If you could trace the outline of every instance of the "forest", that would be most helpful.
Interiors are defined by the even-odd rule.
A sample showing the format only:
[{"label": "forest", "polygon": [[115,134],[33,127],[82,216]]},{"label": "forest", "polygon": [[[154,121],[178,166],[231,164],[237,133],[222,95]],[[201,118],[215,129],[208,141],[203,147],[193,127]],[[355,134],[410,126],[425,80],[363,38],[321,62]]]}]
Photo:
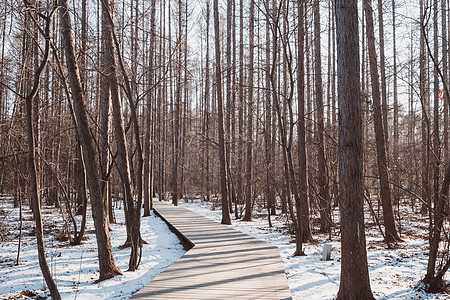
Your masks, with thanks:
[{"label": "forest", "polygon": [[[23,232],[31,231],[40,271],[51,299],[62,299],[45,249],[50,236],[56,235],[68,248],[82,245],[90,233],[96,244],[96,282],[100,283],[140,268],[143,246],[152,242],[144,236],[143,224],[153,215],[153,201],[165,201],[175,206],[202,203],[220,213],[220,223],[234,226],[243,222],[258,222],[260,227],[275,228],[291,238],[292,249],[288,259],[309,256],[308,249],[334,240],[340,256],[335,299],[372,299],[381,295],[372,290],[370,250],[374,247],[396,255],[405,248],[424,253],[411,290],[444,297],[449,290],[446,274],[450,266],[449,200],[450,172],[449,154],[450,56],[450,0],[328,0],[193,0],[0,0],[0,269],[13,270],[18,263]],[[111,241],[118,223],[125,226],[119,249],[128,249],[126,268],[117,266]],[[423,241],[420,247],[409,244],[411,240]],[[50,223],[49,210],[57,219]]]}]

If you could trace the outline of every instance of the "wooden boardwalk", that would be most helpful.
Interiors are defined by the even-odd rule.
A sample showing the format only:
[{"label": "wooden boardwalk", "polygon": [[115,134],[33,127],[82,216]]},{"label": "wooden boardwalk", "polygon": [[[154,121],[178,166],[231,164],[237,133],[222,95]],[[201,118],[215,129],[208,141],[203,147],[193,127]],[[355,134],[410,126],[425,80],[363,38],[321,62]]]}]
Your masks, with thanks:
[{"label": "wooden boardwalk", "polygon": [[154,207],[158,214],[162,217],[195,246],[146,286],[134,294],[130,299],[263,299],[292,299],[283,266],[277,248],[264,242],[226,226],[210,220],[187,209],[155,202]]}]

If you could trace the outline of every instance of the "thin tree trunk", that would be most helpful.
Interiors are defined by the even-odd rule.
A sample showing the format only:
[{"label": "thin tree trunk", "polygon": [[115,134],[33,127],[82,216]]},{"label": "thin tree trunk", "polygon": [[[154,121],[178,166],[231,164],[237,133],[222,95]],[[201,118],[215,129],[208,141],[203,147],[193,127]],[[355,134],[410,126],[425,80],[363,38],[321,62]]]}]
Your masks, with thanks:
[{"label": "thin tree trunk", "polygon": [[[433,202],[436,207],[439,197],[439,181],[440,159],[440,139],[439,130],[440,132],[439,123],[439,89],[439,80],[438,67],[439,66],[435,65],[433,75],[433,97],[434,101],[433,108],[433,188]],[[434,35],[433,40],[434,43],[433,48],[434,52],[433,55],[435,59],[438,59],[439,48],[438,43],[438,7],[437,0],[433,0],[433,31]]]},{"label": "thin tree trunk", "polygon": [[[421,135],[422,145],[421,143],[422,163],[422,172],[421,176],[422,186],[422,199],[426,202],[422,205],[421,212],[424,216],[431,205],[431,201],[429,181],[428,163],[429,159],[429,133],[430,129],[427,115],[428,113],[428,78],[426,68],[425,43],[425,39],[423,30],[420,30],[420,56],[419,60],[420,78],[420,98],[422,110]],[[420,0],[420,11],[421,27],[424,23],[423,1]],[[432,223],[432,218],[428,221]],[[431,231],[431,224],[430,226],[429,225]]]},{"label": "thin tree trunk", "polygon": [[74,102],[73,104],[78,126],[77,130],[82,145],[90,194],[97,244],[100,274],[99,281],[105,280],[113,277],[117,275],[122,274],[115,264],[111,244],[107,222],[103,204],[104,198],[101,190],[100,179],[98,175],[98,159],[95,151],[93,139],[90,132],[85,100],[83,95],[78,65],[75,54],[73,38],[67,0],[58,0],[58,5],[60,10],[61,22],[61,28],[65,49],[66,61],[69,74],[69,81],[71,88]]},{"label": "thin tree trunk", "polygon": [[239,96],[238,127],[238,164],[237,187],[237,199],[241,200],[244,196],[243,185],[243,158],[244,154],[243,150],[244,120],[244,86],[243,88],[244,82],[244,15],[243,11],[244,7],[243,0],[240,0],[240,34],[239,57]]},{"label": "thin tree trunk", "polygon": [[374,115],[374,123],[377,157],[377,162],[379,175],[381,199],[383,208],[384,225],[386,232],[386,243],[392,243],[400,240],[397,231],[394,218],[392,206],[387,167],[387,162],[385,148],[385,143],[382,119],[382,112],[380,100],[380,88],[375,43],[373,19],[373,12],[371,0],[364,0],[364,6],[366,21],[366,28],[368,43],[369,56],[371,79]]},{"label": "thin tree trunk", "polygon": [[[102,0],[102,26],[107,26],[108,32],[112,37],[111,39],[105,39],[106,52],[108,53],[107,58],[111,67],[111,72],[108,77],[113,111],[113,117],[116,139],[119,172],[124,186],[125,194],[125,212],[129,216],[126,218],[128,231],[127,242],[130,238],[131,253],[129,263],[129,271],[135,271],[139,266],[138,249],[142,242],[140,235],[140,213],[142,205],[142,195],[143,187],[142,183],[143,169],[143,156],[140,139],[140,132],[137,117],[137,113],[133,97],[133,92],[125,70],[123,61],[119,49],[119,45],[114,33],[113,22],[113,16],[110,12],[114,9],[114,4],[113,0]],[[136,190],[137,198],[137,203],[135,204],[131,178],[131,166],[129,159],[125,132],[123,122],[123,118],[117,74],[114,52],[114,45],[115,45],[118,62],[124,78],[126,94],[131,112],[133,129],[137,148],[136,154],[138,161],[137,174],[137,186]]]},{"label": "thin tree trunk", "polygon": [[206,46],[205,69],[205,79],[204,110],[203,133],[203,143],[204,155],[203,164],[204,176],[205,180],[203,192],[203,197],[205,200],[209,199],[210,186],[209,185],[209,121],[209,114],[210,92],[210,61],[209,40],[210,18],[210,1],[208,0],[206,2]]},{"label": "thin tree trunk", "polygon": [[156,1],[152,0],[151,5],[150,30],[150,43],[148,67],[148,85],[146,109],[146,122],[145,126],[146,130],[145,134],[144,149],[145,156],[144,163],[144,196],[143,200],[144,206],[144,216],[150,216],[152,207],[153,181],[151,161],[152,159],[152,153],[151,149],[152,147],[151,136],[153,136],[152,116],[155,86],[153,86],[154,82],[154,67],[153,63],[154,59],[155,45],[155,23]]},{"label": "thin tree trunk", "polygon": [[306,136],[305,111],[305,76],[304,72],[305,50],[304,46],[305,34],[305,20],[306,2],[302,0],[298,2],[298,55],[297,78],[298,102],[298,152],[299,174],[299,187],[298,185],[300,201],[299,200],[297,207],[297,212],[301,212],[300,217],[301,226],[302,230],[301,235],[302,241],[305,242],[312,240],[311,228],[310,224],[309,211],[307,172]]},{"label": "thin tree trunk", "polygon": [[[266,37],[266,46],[265,83],[266,87],[265,96],[266,99],[265,104],[265,120],[264,127],[266,166],[266,197],[268,213],[268,217],[269,227],[272,227],[271,219],[272,209],[276,206],[275,200],[275,196],[273,180],[273,173],[271,173],[272,157],[271,145],[272,143],[272,110],[270,90],[270,47],[271,43],[270,38],[270,18],[268,14],[266,17],[266,29],[265,33]],[[267,7],[270,7],[270,0],[266,2]]]},{"label": "thin tree trunk", "polygon": [[50,26],[55,9],[46,17],[45,32],[45,51],[44,56],[36,69],[34,76],[34,80],[32,88],[25,98],[26,110],[27,135],[28,145],[28,165],[30,176],[30,181],[31,203],[33,215],[36,227],[36,235],[38,255],[39,265],[44,278],[53,299],[61,299],[58,289],[53,279],[46,259],[42,220],[40,199],[39,196],[39,184],[38,180],[35,154],[36,148],[33,120],[33,101],[38,94],[40,82],[40,77],[47,64],[50,50]]},{"label": "thin tree trunk", "polygon": [[320,38],[320,9],[319,0],[314,1],[314,55],[316,98],[317,122],[316,126],[317,130],[318,163],[318,172],[317,177],[319,188],[320,225],[320,232],[327,233],[331,231],[331,210],[329,196],[327,177],[323,135],[324,127],[323,87],[322,83],[321,58],[321,53],[320,49],[321,45]]},{"label": "thin tree trunk", "polygon": [[[388,105],[387,92],[386,73],[385,60],[385,44],[384,33],[383,10],[383,0],[378,0],[378,11],[379,33],[379,38],[380,60],[380,76],[381,98],[382,112],[384,135],[386,152],[387,154],[387,164],[389,164],[389,139],[388,116]],[[395,73],[394,75],[394,81],[395,79]]]},{"label": "thin tree trunk", "polygon": [[[392,0],[392,11],[393,23],[392,27],[393,41],[393,104],[394,108],[393,115],[393,124],[394,130],[393,143],[393,147],[392,151],[393,155],[392,165],[393,173],[393,180],[396,185],[400,184],[399,179],[399,174],[398,170],[399,164],[399,134],[398,117],[399,111],[398,103],[397,70],[397,64],[396,31],[396,21],[395,4],[395,0]],[[399,205],[400,203],[400,191],[395,185],[393,188],[393,203]]]},{"label": "thin tree trunk", "polygon": [[248,99],[247,122],[247,135],[246,172],[245,176],[246,188],[245,199],[246,205],[245,214],[243,220],[246,221],[252,221],[252,168],[253,150],[252,146],[253,136],[253,112],[254,106],[253,101],[254,65],[254,25],[254,0],[250,0],[249,33],[249,60],[248,89]]},{"label": "thin tree trunk", "polygon": [[220,39],[219,14],[218,0],[214,0],[213,3],[214,18],[215,40],[216,66],[216,83],[217,87],[216,92],[217,98],[218,120],[219,158],[220,167],[219,169],[222,203],[222,219],[221,223],[230,225],[231,221],[228,203],[227,179],[225,146],[224,125],[224,119],[223,108],[222,93],[221,62]]}]

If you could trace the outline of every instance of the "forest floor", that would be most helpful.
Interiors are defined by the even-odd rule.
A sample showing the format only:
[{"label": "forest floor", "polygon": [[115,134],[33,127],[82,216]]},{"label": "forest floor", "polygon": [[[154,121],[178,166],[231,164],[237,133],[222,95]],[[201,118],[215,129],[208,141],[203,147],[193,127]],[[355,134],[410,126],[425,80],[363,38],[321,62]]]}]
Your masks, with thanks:
[{"label": "forest floor", "polygon": [[[112,224],[111,237],[116,263],[124,274],[99,283],[94,283],[98,276],[97,252],[92,217],[88,218],[86,239],[81,246],[70,246],[68,241],[61,241],[62,218],[59,210],[44,206],[43,211],[46,247],[48,262],[60,291],[64,299],[127,299],[185,253],[178,239],[158,217],[153,216],[142,219],[142,237],[149,243],[143,246],[143,257],[138,272],[126,272],[129,256],[129,249],[120,250],[119,246],[126,240],[126,234],[122,209],[116,209],[117,224]],[[313,222],[313,227],[315,242],[304,245],[305,257],[293,257],[295,246],[293,235],[289,234],[285,215],[280,213],[276,216],[272,216],[273,227],[269,229],[266,211],[255,209],[254,220],[250,222],[235,220],[233,215],[233,228],[272,244],[278,247],[288,278],[290,288],[294,299],[333,299],[339,289],[340,271],[340,239],[338,226],[334,229],[331,236],[316,233],[318,224]],[[428,254],[427,228],[427,218],[411,211],[410,207],[406,205],[401,209],[402,220],[399,227],[403,242],[390,249],[383,243],[379,230],[370,217],[370,213],[366,212],[368,260],[372,291],[377,299],[450,299],[450,295],[428,294],[421,289],[419,283],[425,274]],[[44,299],[48,296],[38,264],[35,237],[33,233],[33,223],[30,209],[23,209],[23,229],[19,265],[15,265],[18,248],[19,222],[19,210],[13,208],[11,199],[0,199],[0,299],[20,299],[29,297],[35,299]],[[221,218],[220,208],[213,203],[197,200],[180,201],[180,205],[219,222]],[[330,261],[321,261],[324,244],[330,244],[333,248]],[[334,210],[334,221],[338,220],[338,211]]]},{"label": "forest floor", "polygon": [[[299,257],[292,257],[295,250],[294,236],[289,234],[285,216],[281,214],[272,217],[273,228],[268,228],[267,214],[264,210],[255,211],[253,222],[247,222],[236,220],[233,213],[232,227],[278,247],[284,265],[293,299],[333,299],[338,292],[340,277],[340,238],[338,229],[333,230],[331,238],[327,235],[314,233],[315,242],[304,244],[304,250],[307,256]],[[408,205],[401,209],[402,219],[399,228],[403,242],[390,249],[385,244],[379,230],[370,217],[370,213],[366,212],[368,261],[372,291],[376,299],[450,299],[450,295],[436,294],[427,294],[420,287],[419,281],[425,276],[428,255],[427,226],[427,218],[412,212]],[[179,201],[179,205],[216,221],[221,222],[221,210],[212,204],[196,200]],[[332,248],[331,261],[321,261],[324,244],[330,244]],[[338,211],[335,210],[334,220],[338,221]],[[313,224],[313,231],[317,231],[318,224]]]},{"label": "forest floor", "polygon": [[[182,256],[185,252],[178,239],[161,219],[153,215],[142,219],[141,235],[147,243],[143,247],[143,256],[138,270],[134,272],[127,272],[130,249],[118,249],[126,241],[126,230],[124,221],[123,210],[115,209],[117,224],[112,224],[111,238],[116,264],[124,274],[99,283],[93,283],[99,276],[98,269],[97,248],[92,217],[87,218],[86,238],[80,246],[70,246],[68,241],[60,241],[63,223],[59,209],[44,206],[42,210],[44,222],[45,240],[48,263],[63,299],[128,299],[132,293],[140,289]],[[19,223],[19,209],[14,209],[10,199],[0,199],[0,299],[50,299],[48,292],[45,288],[37,257],[36,239],[33,233],[34,223],[31,216],[31,210],[23,208],[23,228],[19,264],[15,265],[18,249]]]}]

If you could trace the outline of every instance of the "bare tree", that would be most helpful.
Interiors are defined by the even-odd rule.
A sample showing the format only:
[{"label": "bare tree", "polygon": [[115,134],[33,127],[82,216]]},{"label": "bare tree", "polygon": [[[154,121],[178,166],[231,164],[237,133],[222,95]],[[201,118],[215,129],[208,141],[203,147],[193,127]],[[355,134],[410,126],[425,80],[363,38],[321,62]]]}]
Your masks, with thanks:
[{"label": "bare tree", "polygon": [[[383,4],[383,0],[378,0],[378,12],[379,34],[380,68],[380,77],[381,99],[382,112],[385,146],[387,155],[387,159],[389,159],[389,139],[388,116],[388,107],[387,90],[386,73],[385,42],[384,33]],[[389,164],[389,160],[387,163]]]},{"label": "bare tree", "polygon": [[68,77],[73,97],[73,106],[77,121],[77,130],[82,147],[85,163],[91,202],[96,235],[100,274],[99,281],[105,280],[113,277],[117,275],[122,274],[115,264],[111,244],[109,232],[107,225],[107,215],[104,211],[104,195],[101,189],[100,179],[98,175],[98,160],[94,146],[93,138],[90,132],[85,100],[83,96],[82,87],[79,73],[79,69],[75,54],[72,29],[67,0],[58,0],[58,5],[60,10],[61,24],[60,24],[65,48],[66,62],[69,75]]},{"label": "bare tree", "polygon": [[371,290],[368,270],[365,235],[364,213],[363,174],[362,128],[361,95],[360,89],[359,66],[358,15],[357,0],[336,0],[337,57],[338,83],[339,129],[339,171],[341,214],[341,277],[339,291],[336,299],[341,300],[374,299]]},{"label": "bare tree", "polygon": [[318,168],[317,179],[319,187],[319,196],[320,218],[321,225],[319,230],[323,233],[327,233],[331,231],[331,212],[328,187],[325,156],[324,149],[324,142],[323,138],[324,132],[324,117],[323,96],[321,56],[320,27],[320,1],[316,0],[314,3],[314,61],[315,81],[317,121],[316,129],[317,133],[318,161]]},{"label": "bare tree", "polygon": [[155,90],[154,81],[154,60],[156,45],[155,19],[156,9],[156,0],[151,0],[150,23],[150,43],[149,48],[148,71],[148,85],[146,109],[146,120],[145,131],[144,150],[145,154],[144,165],[144,196],[143,200],[144,206],[144,216],[150,216],[150,211],[153,207],[152,203],[153,191],[153,142],[150,138],[154,136],[153,131],[154,130],[152,114],[153,114],[153,106]]},{"label": "bare tree", "polygon": [[216,93],[217,100],[218,120],[219,158],[220,167],[219,170],[219,174],[221,190],[222,204],[222,224],[231,224],[231,220],[229,208],[227,184],[226,156],[225,145],[224,126],[223,101],[222,88],[221,59],[220,38],[219,15],[218,0],[214,0],[213,3],[214,25],[215,34],[216,74],[216,86],[217,84]]},{"label": "bare tree", "polygon": [[305,105],[305,83],[304,64],[305,50],[304,46],[305,34],[305,18],[306,2],[302,0],[298,4],[298,56],[297,79],[298,105],[298,151],[299,173],[299,194],[300,200],[297,206],[297,213],[300,214],[300,219],[302,231],[301,235],[303,243],[304,242],[312,240],[311,228],[309,216],[308,184],[307,179],[307,165],[306,142]]},{"label": "bare tree", "polygon": [[246,190],[245,197],[246,205],[245,214],[243,220],[246,221],[252,221],[252,177],[253,141],[253,114],[254,106],[253,102],[254,66],[253,67],[254,61],[254,24],[255,20],[254,15],[255,7],[254,0],[250,0],[249,33],[249,63],[248,86],[249,84],[248,93],[248,99],[247,122],[247,143],[246,176],[245,174],[246,182]]},{"label": "bare tree", "polygon": [[386,242],[389,243],[400,241],[397,231],[394,218],[392,206],[387,167],[387,162],[385,148],[385,143],[382,119],[382,114],[380,96],[380,88],[375,43],[373,17],[373,12],[371,0],[364,0],[364,7],[366,22],[366,30],[368,43],[369,59],[372,93],[373,101],[375,137],[376,141],[377,161],[379,175],[380,189],[380,193],[382,202]]},{"label": "bare tree", "polygon": [[[30,181],[31,203],[33,215],[36,227],[36,235],[38,255],[39,265],[44,278],[53,299],[61,299],[58,289],[54,281],[47,263],[45,251],[40,199],[38,189],[39,191],[39,185],[36,164],[36,143],[34,133],[34,128],[33,121],[35,120],[33,116],[33,101],[38,94],[40,82],[40,77],[46,66],[48,61],[50,49],[50,27],[53,16],[56,9],[53,9],[49,15],[45,17],[45,30],[40,29],[44,33],[45,45],[44,56],[38,66],[34,78],[33,86],[25,98],[26,110],[26,116],[28,147],[28,165],[30,176]],[[31,5],[25,0],[25,4],[28,8]],[[35,19],[34,19],[37,27],[39,22]]]}]

